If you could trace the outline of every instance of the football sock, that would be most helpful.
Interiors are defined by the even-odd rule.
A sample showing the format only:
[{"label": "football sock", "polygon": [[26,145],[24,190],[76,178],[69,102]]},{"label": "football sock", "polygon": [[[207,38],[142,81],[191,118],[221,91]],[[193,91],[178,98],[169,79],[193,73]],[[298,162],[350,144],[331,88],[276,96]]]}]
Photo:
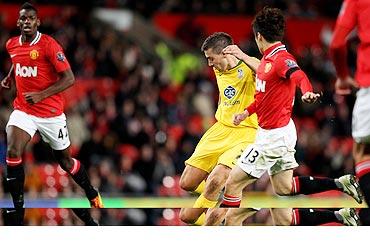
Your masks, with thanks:
[{"label": "football sock", "polygon": [[78,218],[83,221],[86,226],[98,226],[98,223],[95,222],[91,216],[89,209],[83,208],[73,208],[71,209]]},{"label": "football sock", "polygon": [[86,195],[89,200],[93,199],[98,196],[98,192],[94,189],[90,182],[88,175],[82,164],[77,160],[73,158],[74,163],[73,166],[68,172],[76,183],[85,191]]},{"label": "football sock", "polygon": [[358,177],[359,181],[360,187],[364,195],[365,201],[367,204],[369,208],[370,206],[370,160],[366,160],[356,164],[356,176]]},{"label": "football sock", "polygon": [[13,208],[10,208],[6,209],[2,209],[3,221],[5,226],[23,226],[24,224],[24,217],[25,209],[23,208],[19,208],[17,209]]},{"label": "football sock", "polygon": [[342,191],[341,184],[333,179],[329,178],[315,178],[311,176],[300,176],[298,177],[294,177],[292,183],[291,195],[303,194],[307,195],[308,194],[312,194],[326,191],[331,190],[337,190]]},{"label": "football sock", "polygon": [[332,222],[341,223],[342,223],[341,218],[341,216],[333,211],[324,210],[302,209],[294,209],[293,212],[292,220],[291,225],[302,226],[312,226],[324,224]]},{"label": "football sock", "polygon": [[198,194],[202,194],[205,188],[205,180],[203,180],[194,191],[194,192]]},{"label": "football sock", "polygon": [[224,194],[222,203],[221,203],[220,207],[227,208],[236,208],[240,207],[241,201],[241,197],[228,195]]},{"label": "football sock", "polygon": [[6,159],[7,167],[7,174],[6,181],[8,189],[11,195],[13,200],[14,208],[23,208],[24,206],[24,189],[25,175],[23,166],[22,162],[22,158],[11,158],[7,157]]},{"label": "football sock", "polygon": [[205,197],[203,193],[198,197],[198,198],[195,203],[194,202],[193,208],[212,208],[216,206],[217,202],[217,200],[215,201],[209,200],[206,198]]},{"label": "football sock", "polygon": [[203,226],[205,222],[206,214],[203,212],[199,217],[194,223],[193,225],[198,226]]}]

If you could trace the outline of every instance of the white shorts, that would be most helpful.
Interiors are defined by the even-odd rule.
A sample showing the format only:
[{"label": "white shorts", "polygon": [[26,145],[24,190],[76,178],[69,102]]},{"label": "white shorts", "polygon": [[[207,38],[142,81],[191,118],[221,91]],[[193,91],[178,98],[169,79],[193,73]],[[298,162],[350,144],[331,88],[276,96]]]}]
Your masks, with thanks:
[{"label": "white shorts", "polygon": [[32,138],[38,130],[43,140],[50,145],[52,149],[57,150],[63,150],[70,146],[70,141],[66,121],[66,117],[64,113],[60,116],[48,118],[43,118],[30,115],[22,111],[18,110],[14,110],[11,114],[8,122],[6,128],[7,133],[9,126],[15,126],[23,130],[29,134]]},{"label": "white shorts", "polygon": [[259,178],[267,171],[270,176],[278,173],[282,171],[297,168],[298,164],[295,159],[295,147],[297,139],[297,135],[295,126],[293,120],[292,120],[285,126],[280,128],[269,130],[258,128],[255,142],[247,147],[243,152],[240,158],[238,159],[237,164],[240,168],[250,175],[256,178]]},{"label": "white shorts", "polygon": [[358,143],[370,143],[370,88],[361,88],[356,95],[357,96],[353,111],[352,122],[352,136],[354,140]]}]

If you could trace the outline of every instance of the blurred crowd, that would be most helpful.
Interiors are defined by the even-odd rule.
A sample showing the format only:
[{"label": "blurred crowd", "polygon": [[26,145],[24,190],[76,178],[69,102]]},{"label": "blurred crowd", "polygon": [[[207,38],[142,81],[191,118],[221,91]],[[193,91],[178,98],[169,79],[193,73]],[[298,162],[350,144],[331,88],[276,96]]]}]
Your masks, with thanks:
[{"label": "blurred crowd", "polygon": [[[163,56],[162,44],[158,43],[155,56],[145,53],[139,45],[132,42],[109,26],[91,18],[88,12],[66,9],[59,16],[42,20],[41,32],[53,35],[65,49],[67,57],[78,80],[88,84],[93,79],[97,86],[105,84],[110,91],[106,92],[93,88],[84,93],[71,106],[67,96],[66,111],[73,152],[85,166],[89,173],[93,185],[98,188],[103,195],[148,195],[175,196],[186,195],[179,187],[179,178],[184,167],[184,161],[190,156],[203,133],[214,121],[214,114],[218,98],[218,92],[212,72],[200,59],[197,63],[200,67],[189,69],[180,82],[172,80],[167,67],[169,63]],[[297,94],[294,116],[298,131],[297,160],[301,165],[296,172],[302,175],[314,175],[334,177],[353,172],[353,161],[351,155],[352,142],[350,137],[351,111],[355,96],[342,97],[333,95],[333,86],[335,76],[334,69],[328,57],[327,44],[323,41],[322,45],[302,48],[296,54],[299,64],[309,77],[316,91],[323,91],[323,96],[319,103],[312,105],[302,105]],[[28,147],[25,154],[26,182],[26,190],[30,197],[69,197],[83,194],[53,162],[49,147],[36,136]],[[11,92],[2,90],[0,96],[0,172],[4,179],[4,170],[6,147],[5,126],[12,108],[11,103],[15,95],[14,88]],[[4,46],[7,39],[12,35],[19,34],[17,30],[0,29],[0,79],[7,73],[10,65]],[[181,2],[179,11],[188,11],[188,5],[195,6],[201,5],[199,11],[210,11],[213,1],[163,1],[162,9],[175,12],[177,8],[171,8],[171,3]],[[301,12],[307,13],[320,14],[315,3],[320,1],[294,1],[261,1],[273,4],[284,4],[288,7],[299,8]],[[252,37],[244,40],[240,46],[251,55],[260,57]],[[248,190],[271,190],[267,176],[262,178]],[[260,1],[236,1],[220,1],[226,5],[232,2],[239,4],[245,3],[245,13],[251,13],[248,5],[258,6]],[[131,3],[131,1],[100,1],[103,5],[118,3]],[[350,60],[354,60],[356,40],[352,42]],[[0,198],[4,198],[4,187],[0,185]],[[132,1],[138,4],[143,1]],[[291,2],[298,6],[292,7]]]}]

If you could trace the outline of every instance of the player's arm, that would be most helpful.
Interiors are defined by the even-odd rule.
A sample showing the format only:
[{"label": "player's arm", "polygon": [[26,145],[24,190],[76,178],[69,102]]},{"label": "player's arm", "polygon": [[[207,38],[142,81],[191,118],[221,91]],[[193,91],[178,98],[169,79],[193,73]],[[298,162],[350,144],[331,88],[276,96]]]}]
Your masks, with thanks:
[{"label": "player's arm", "polygon": [[233,55],[244,62],[255,72],[256,72],[258,67],[260,63],[260,60],[254,57],[252,57],[246,54],[236,45],[230,45],[226,47],[225,47],[222,52],[225,54],[229,54]]},{"label": "player's arm", "polygon": [[243,121],[250,115],[251,115],[256,112],[256,103],[255,101],[247,107],[242,113],[236,114],[233,115],[233,124],[237,126],[238,125]]},{"label": "player's arm", "polygon": [[307,76],[302,70],[298,68],[297,70],[292,73],[291,73],[289,77],[293,83],[295,83],[300,89],[302,93],[303,94],[301,98],[303,102],[308,103],[314,103],[321,95],[317,93],[314,93],[313,90],[312,86]]},{"label": "player's arm", "polygon": [[7,74],[1,82],[1,86],[4,88],[9,89],[12,83],[14,83],[14,77],[13,73],[14,65],[12,64],[8,74]]},{"label": "player's arm", "polygon": [[346,44],[348,35],[355,27],[357,25],[356,10],[357,9],[355,1],[350,1],[346,0],[343,4],[339,15],[337,21],[333,34],[332,41],[329,48],[331,57],[337,73],[338,78],[335,85],[336,87],[336,92],[343,95],[351,93],[351,89],[353,86],[357,86],[357,84],[350,75],[349,70],[347,63],[347,48]]},{"label": "player's arm", "polygon": [[47,89],[37,92],[28,92],[23,94],[27,102],[31,104],[34,104],[41,101],[46,98],[59,93],[63,91],[72,86],[75,80],[74,74],[73,73],[71,69],[68,69],[64,71],[59,73],[59,80],[52,85],[47,88]]}]

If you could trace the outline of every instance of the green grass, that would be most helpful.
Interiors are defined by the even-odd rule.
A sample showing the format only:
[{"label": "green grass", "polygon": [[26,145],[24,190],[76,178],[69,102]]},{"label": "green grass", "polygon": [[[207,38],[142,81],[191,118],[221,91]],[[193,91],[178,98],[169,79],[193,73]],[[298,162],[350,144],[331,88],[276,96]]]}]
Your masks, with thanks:
[{"label": "green grass", "polygon": [[[242,207],[271,208],[290,208],[288,207],[297,208],[334,208],[351,207],[355,208],[367,206],[364,204],[360,205],[356,203],[357,202],[348,196],[317,198],[319,197],[307,197],[303,196],[297,197],[282,197],[266,195],[262,193],[249,193],[243,200]],[[103,196],[103,200],[105,208],[173,208],[192,207],[197,197],[124,197],[116,198]],[[58,202],[58,207],[63,208],[68,208],[89,207],[89,204],[87,200],[83,198],[61,198]]]}]

